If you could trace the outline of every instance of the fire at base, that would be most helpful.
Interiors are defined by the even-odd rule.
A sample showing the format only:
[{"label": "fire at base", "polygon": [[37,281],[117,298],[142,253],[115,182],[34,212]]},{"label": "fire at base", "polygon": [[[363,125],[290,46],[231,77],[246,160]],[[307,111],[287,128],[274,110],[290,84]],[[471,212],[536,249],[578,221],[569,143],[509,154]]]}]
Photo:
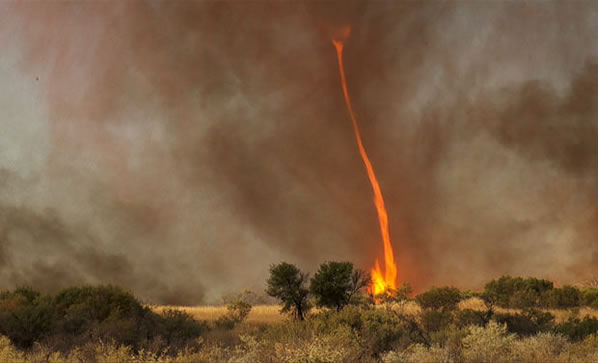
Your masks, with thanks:
[{"label": "fire at base", "polygon": [[332,42],[336,48],[340,74],[342,87],[347,108],[351,118],[357,143],[361,157],[365,166],[374,195],[374,203],[376,207],[383,242],[384,252],[384,274],[377,259],[371,271],[372,281],[371,293],[375,296],[389,291],[396,290],[397,284],[397,267],[394,260],[394,254],[390,239],[388,223],[388,218],[381,190],[371,163],[364,148],[360,134],[357,121],[353,111],[347,87],[342,56],[344,41],[349,35],[350,28],[346,27],[341,30],[338,35]]}]

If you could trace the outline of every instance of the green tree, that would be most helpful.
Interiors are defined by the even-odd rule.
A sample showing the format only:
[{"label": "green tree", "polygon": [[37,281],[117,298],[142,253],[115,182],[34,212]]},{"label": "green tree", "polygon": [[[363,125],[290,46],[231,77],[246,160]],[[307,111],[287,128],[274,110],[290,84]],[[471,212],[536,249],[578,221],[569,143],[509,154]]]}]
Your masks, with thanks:
[{"label": "green tree", "polygon": [[311,280],[311,285],[310,289],[312,294],[316,299],[316,305],[320,307],[326,307],[339,311],[350,302],[359,292],[370,284],[370,277],[365,271],[358,269],[354,269],[353,263],[347,262],[328,262],[320,265],[319,269]]},{"label": "green tree", "polygon": [[309,291],[306,285],[308,278],[308,274],[300,271],[295,265],[284,262],[279,264],[270,266],[270,276],[267,282],[267,286],[266,293],[271,296],[277,298],[283,305],[281,312],[291,314],[297,319],[304,320],[306,314],[311,308],[308,299]]}]

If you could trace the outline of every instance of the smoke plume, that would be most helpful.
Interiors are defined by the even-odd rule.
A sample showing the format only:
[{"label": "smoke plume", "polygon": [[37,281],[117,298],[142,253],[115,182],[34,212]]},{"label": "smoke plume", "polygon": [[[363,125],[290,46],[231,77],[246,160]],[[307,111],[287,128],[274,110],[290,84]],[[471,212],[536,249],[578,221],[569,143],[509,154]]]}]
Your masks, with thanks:
[{"label": "smoke plume", "polygon": [[345,42],[344,57],[348,86],[367,150],[385,196],[400,278],[422,289],[433,283],[475,288],[500,274],[532,275],[573,283],[592,275],[598,260],[598,57],[598,6],[594,1],[558,2],[466,2],[328,1],[324,2],[130,1],[122,2],[33,2],[0,4],[0,128],[0,289],[29,284],[49,291],[79,283],[117,283],[132,290],[147,301],[180,304],[214,302],[224,293],[250,287],[261,292],[269,264],[287,260],[310,272],[325,260],[349,260],[367,270],[382,252],[375,208],[344,103],[331,36],[348,23],[352,34]]}]

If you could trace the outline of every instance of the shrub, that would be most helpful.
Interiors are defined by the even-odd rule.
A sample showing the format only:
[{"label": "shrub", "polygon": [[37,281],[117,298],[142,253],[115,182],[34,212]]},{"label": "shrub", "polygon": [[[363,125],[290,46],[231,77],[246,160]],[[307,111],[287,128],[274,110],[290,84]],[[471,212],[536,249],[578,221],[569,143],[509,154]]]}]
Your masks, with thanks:
[{"label": "shrub", "polygon": [[86,286],[82,287],[74,287],[61,290],[55,297],[54,301],[58,314],[63,317],[76,317],[88,321],[101,321],[106,320],[109,316],[114,315],[125,317],[138,316],[143,313],[144,308],[131,293],[125,291],[115,286]]},{"label": "shrub", "polygon": [[451,287],[432,287],[431,289],[417,296],[416,300],[423,309],[432,309],[446,311],[452,311],[456,309],[461,299],[461,293],[457,288]]},{"label": "shrub", "polygon": [[444,347],[433,345],[435,346],[427,347],[422,344],[416,344],[406,349],[408,350],[402,352],[390,351],[382,355],[381,360],[384,363],[409,363],[430,362],[447,363],[455,361],[450,356],[450,352]]},{"label": "shrub", "polygon": [[[344,328],[338,328],[333,333],[314,336],[304,340],[297,340],[283,344],[274,344],[275,354],[274,359],[269,360],[275,362],[319,362],[323,363],[364,361],[362,354],[361,348],[354,333],[350,329]],[[267,361],[262,355],[260,361]]]},{"label": "shrub", "polygon": [[590,288],[583,290],[582,293],[583,304],[590,307],[594,308],[598,308],[598,288]]},{"label": "shrub", "polygon": [[245,301],[239,300],[232,302],[227,305],[227,313],[216,320],[216,326],[227,329],[232,329],[236,325],[244,321],[250,312],[252,308],[251,304]]},{"label": "shrub", "polygon": [[453,321],[453,313],[449,311],[429,310],[424,310],[420,315],[421,323],[425,331],[429,333],[436,332],[449,326]]},{"label": "shrub", "polygon": [[370,350],[370,354],[375,356],[396,346],[400,346],[404,348],[415,342],[420,342],[423,340],[417,340],[416,336],[421,333],[412,330],[419,328],[416,326],[411,326],[405,321],[388,311],[380,309],[367,309],[362,311],[361,320],[361,326],[360,335],[363,339],[363,345]]},{"label": "shrub", "polygon": [[348,306],[339,312],[325,311],[315,315],[312,322],[316,331],[320,331],[329,332],[341,326],[345,326],[351,328],[352,330],[359,331],[362,329],[363,323],[362,317],[363,313],[367,308],[363,308],[358,306]]},{"label": "shrub", "polygon": [[472,326],[468,328],[468,335],[463,340],[463,356],[466,361],[477,362],[494,362],[503,360],[510,354],[510,350],[516,339],[514,334],[507,334],[507,329],[505,325],[490,321],[486,327],[482,327]]},{"label": "shrub", "polygon": [[87,340],[96,340],[113,341],[117,344],[132,345],[135,349],[141,341],[151,339],[159,334],[159,326],[160,319],[149,308],[143,307],[140,303],[132,294],[114,286],[84,286],[64,289],[59,292],[54,299],[58,319],[55,334],[64,335],[66,340],[78,344]]},{"label": "shrub", "polygon": [[383,352],[394,347],[400,347],[405,348],[413,343],[428,342],[423,338],[423,333],[415,322],[399,315],[390,310],[368,307],[348,306],[339,312],[333,311],[326,311],[314,315],[310,320],[314,334],[334,335],[338,331],[352,331],[359,337],[359,343],[368,356],[376,357]]},{"label": "shrub", "polygon": [[463,328],[471,325],[480,326],[484,326],[487,322],[487,314],[486,312],[469,309],[462,309],[464,310],[457,311],[455,315],[455,322],[458,327]]},{"label": "shrub", "polygon": [[7,291],[0,294],[0,334],[7,336],[19,348],[30,348],[34,342],[39,341],[48,336],[54,328],[56,312],[51,300],[41,296],[41,294],[29,288],[20,288],[11,293]]},{"label": "shrub", "polygon": [[512,308],[519,309],[524,309],[536,307],[540,305],[541,298],[537,291],[532,290],[527,288],[524,290],[519,290],[514,292],[513,296],[509,299],[508,306]]},{"label": "shrub", "polygon": [[521,308],[537,307],[542,304],[543,297],[546,293],[554,288],[553,283],[547,280],[532,278],[511,277],[511,276],[501,276],[498,280],[493,280],[486,284],[482,296],[484,300],[492,305],[496,305],[504,307]]},{"label": "shrub", "polygon": [[584,339],[589,336],[598,332],[598,319],[591,317],[586,316],[583,320],[575,319],[570,319],[566,322],[560,324],[556,327],[556,331],[566,336],[573,341],[580,341]]},{"label": "shrub", "polygon": [[[561,354],[566,351],[570,344],[563,336],[548,332],[544,332],[533,336],[527,337],[523,339],[515,341],[512,347],[512,355],[515,361],[526,362],[550,362],[557,361],[557,357]],[[566,359],[565,361],[570,361],[570,359]]]},{"label": "shrub", "polygon": [[99,341],[111,342],[119,346],[128,346],[135,351],[154,340],[162,340],[168,345],[175,347],[182,347],[197,338],[207,329],[205,323],[197,322],[188,314],[178,311],[167,311],[160,315],[155,314],[148,308],[141,305],[133,295],[119,288],[112,286],[85,286],[65,289],[52,296],[46,296],[27,288],[21,288],[11,292],[0,293],[0,333],[6,335],[20,349],[30,349],[36,342],[50,344],[55,350],[66,352],[77,346],[83,347]]},{"label": "shrub", "polygon": [[452,325],[448,327],[440,330],[431,334],[430,342],[432,347],[437,346],[443,347],[446,351],[451,362],[458,362],[463,361],[463,338],[468,335],[468,328],[459,328],[456,326]]},{"label": "shrub", "polygon": [[208,330],[206,323],[195,320],[192,316],[185,312],[179,310],[169,309],[162,312],[161,317],[159,334],[164,340],[166,345],[171,348],[176,350],[184,347],[196,339]]},{"label": "shrub", "polygon": [[575,307],[579,307],[582,302],[582,295],[581,291],[577,288],[572,286],[565,286],[563,287],[554,289],[548,292],[545,299],[546,305],[552,308],[559,309],[563,309]]},{"label": "shrub", "polygon": [[536,334],[539,332],[547,331],[551,330],[553,326],[554,316],[549,313],[534,309],[524,310],[524,313],[510,314],[502,314],[498,313],[494,315],[494,319],[499,323],[506,324],[508,332],[517,334],[521,336],[528,336]]}]

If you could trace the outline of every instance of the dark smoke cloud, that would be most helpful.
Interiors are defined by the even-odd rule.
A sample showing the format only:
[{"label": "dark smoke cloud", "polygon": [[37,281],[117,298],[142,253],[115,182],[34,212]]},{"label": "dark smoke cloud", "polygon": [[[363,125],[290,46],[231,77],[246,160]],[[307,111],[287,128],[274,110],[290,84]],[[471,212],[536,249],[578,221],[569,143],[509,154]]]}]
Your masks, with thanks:
[{"label": "dark smoke cloud", "polygon": [[598,69],[597,54],[598,8],[594,2],[344,2],[179,2],[131,1],[119,3],[101,2],[5,3],[0,6],[0,74],[5,78],[0,93],[2,136],[0,147],[0,271],[6,289],[23,283],[51,290],[78,283],[114,282],[131,289],[150,302],[191,303],[216,300],[221,294],[247,287],[262,290],[268,265],[285,259],[313,271],[323,260],[350,260],[367,269],[382,250],[369,184],[358,153],[342,95],[334,49],[329,39],[338,27],[350,24],[353,30],[344,50],[349,88],[367,149],[386,199],[401,278],[423,288],[432,283],[474,287],[499,274],[529,274],[573,283],[591,274],[598,257],[596,193]]}]

